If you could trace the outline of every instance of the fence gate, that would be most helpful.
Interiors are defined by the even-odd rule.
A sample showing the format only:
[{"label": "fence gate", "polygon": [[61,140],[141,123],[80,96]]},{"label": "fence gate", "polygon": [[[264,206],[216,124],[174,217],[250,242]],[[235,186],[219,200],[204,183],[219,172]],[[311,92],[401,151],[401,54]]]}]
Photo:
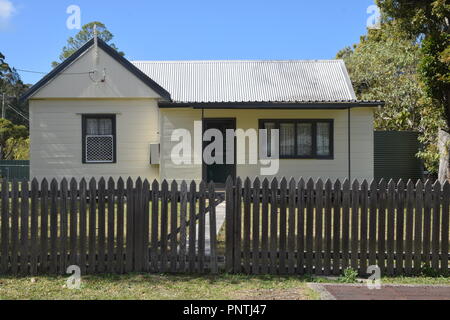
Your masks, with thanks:
[{"label": "fence gate", "polygon": [[346,180],[342,182],[303,180],[256,180],[252,182],[248,179],[243,183],[239,177],[234,183],[230,178],[226,185],[226,272],[254,274],[293,274],[340,275],[347,267],[357,270],[360,275],[366,275],[369,266],[378,266],[383,275],[415,275],[425,271],[440,274],[449,274],[449,221],[450,183],[444,184],[418,181],[405,183],[401,180],[397,183],[393,181],[353,182]]},{"label": "fence gate", "polygon": [[135,182],[131,179],[125,181],[121,179],[116,182],[112,179],[106,180],[102,178],[98,182],[94,179],[87,181],[52,180],[50,184],[45,180],[40,183],[34,179],[32,183],[2,180],[1,188],[0,245],[0,274],[20,274],[24,275],[49,274],[66,274],[67,267],[73,265],[79,266],[82,274],[143,272],[172,273],[218,273],[215,211],[216,195],[213,184],[207,185],[203,182],[198,185],[194,182],[190,184],[173,182],[170,187],[167,181],[150,183],[139,179]]}]

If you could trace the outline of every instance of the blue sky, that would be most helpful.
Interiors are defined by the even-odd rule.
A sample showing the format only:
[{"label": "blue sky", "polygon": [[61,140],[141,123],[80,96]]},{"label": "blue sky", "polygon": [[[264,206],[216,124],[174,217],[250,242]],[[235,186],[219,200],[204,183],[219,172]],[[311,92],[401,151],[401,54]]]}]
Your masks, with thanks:
[{"label": "blue sky", "polygon": [[[316,1],[294,0],[260,1],[252,0],[191,0],[131,0],[127,1],[85,0],[0,0],[0,50],[6,57],[9,64],[17,68],[40,71],[51,71],[51,61],[56,60],[68,37],[76,34],[79,30],[70,30],[65,26],[69,15],[65,12],[70,5],[78,5],[81,9],[81,20],[82,24],[95,20],[103,21],[115,36],[114,43],[123,51],[129,60],[183,60],[224,59],[331,59],[343,47],[358,42],[360,36],[366,33],[366,23],[369,16],[366,9],[375,2],[371,0],[347,0],[343,1],[327,0]],[[42,76],[28,73],[20,73],[25,83],[34,83]]]}]

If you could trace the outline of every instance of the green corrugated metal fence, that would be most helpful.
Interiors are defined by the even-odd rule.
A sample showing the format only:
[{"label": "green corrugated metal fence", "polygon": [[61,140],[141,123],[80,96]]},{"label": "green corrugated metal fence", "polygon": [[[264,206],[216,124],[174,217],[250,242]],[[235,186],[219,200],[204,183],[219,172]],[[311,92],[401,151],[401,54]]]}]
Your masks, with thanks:
[{"label": "green corrugated metal fence", "polygon": [[424,171],[422,163],[416,156],[420,149],[420,143],[418,140],[418,132],[385,131],[375,131],[375,179],[380,180],[383,178],[387,180],[393,179],[397,182],[400,178],[405,181],[411,179],[415,181],[423,178],[423,171]]},{"label": "green corrugated metal fence", "polygon": [[0,160],[0,174],[1,178],[6,178],[10,180],[16,179],[19,180],[29,180],[30,176],[30,161],[26,160]]}]

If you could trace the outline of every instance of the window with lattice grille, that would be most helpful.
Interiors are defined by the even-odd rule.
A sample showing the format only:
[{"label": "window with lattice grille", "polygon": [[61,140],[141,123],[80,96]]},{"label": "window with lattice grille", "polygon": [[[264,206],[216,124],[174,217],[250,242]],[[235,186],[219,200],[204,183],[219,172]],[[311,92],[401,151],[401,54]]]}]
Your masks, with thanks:
[{"label": "window with lattice grille", "polygon": [[116,159],[115,140],[115,115],[83,115],[83,163],[115,163]]}]

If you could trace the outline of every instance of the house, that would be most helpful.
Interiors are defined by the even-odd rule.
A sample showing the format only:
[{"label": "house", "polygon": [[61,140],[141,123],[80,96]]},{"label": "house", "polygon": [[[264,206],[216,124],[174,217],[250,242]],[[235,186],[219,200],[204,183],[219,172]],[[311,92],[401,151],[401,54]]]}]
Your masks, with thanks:
[{"label": "house", "polygon": [[[140,61],[130,62],[101,40],[92,39],[30,89],[22,98],[30,100],[31,178],[41,178],[139,177],[151,179],[205,180],[223,183],[227,176],[253,177],[304,177],[340,179],[372,179],[374,175],[374,110],[383,104],[379,101],[357,101],[344,63],[339,60],[313,61]],[[209,147],[202,137],[207,129],[224,134],[222,150],[210,153],[217,158],[236,160],[212,163],[202,160],[202,152]],[[251,139],[251,128],[256,132],[266,132],[267,149],[278,150],[279,158],[261,151],[261,135],[258,143]],[[237,149],[236,137],[225,135],[231,129],[242,129],[250,142],[243,151]],[[192,151],[186,157],[186,148],[181,159],[174,160],[174,151],[187,134],[192,143],[184,141],[182,145]],[[263,169],[271,158],[279,160],[274,172],[267,174]],[[210,142],[219,142],[216,137],[209,137]],[[237,160],[258,159],[253,163]]]}]

